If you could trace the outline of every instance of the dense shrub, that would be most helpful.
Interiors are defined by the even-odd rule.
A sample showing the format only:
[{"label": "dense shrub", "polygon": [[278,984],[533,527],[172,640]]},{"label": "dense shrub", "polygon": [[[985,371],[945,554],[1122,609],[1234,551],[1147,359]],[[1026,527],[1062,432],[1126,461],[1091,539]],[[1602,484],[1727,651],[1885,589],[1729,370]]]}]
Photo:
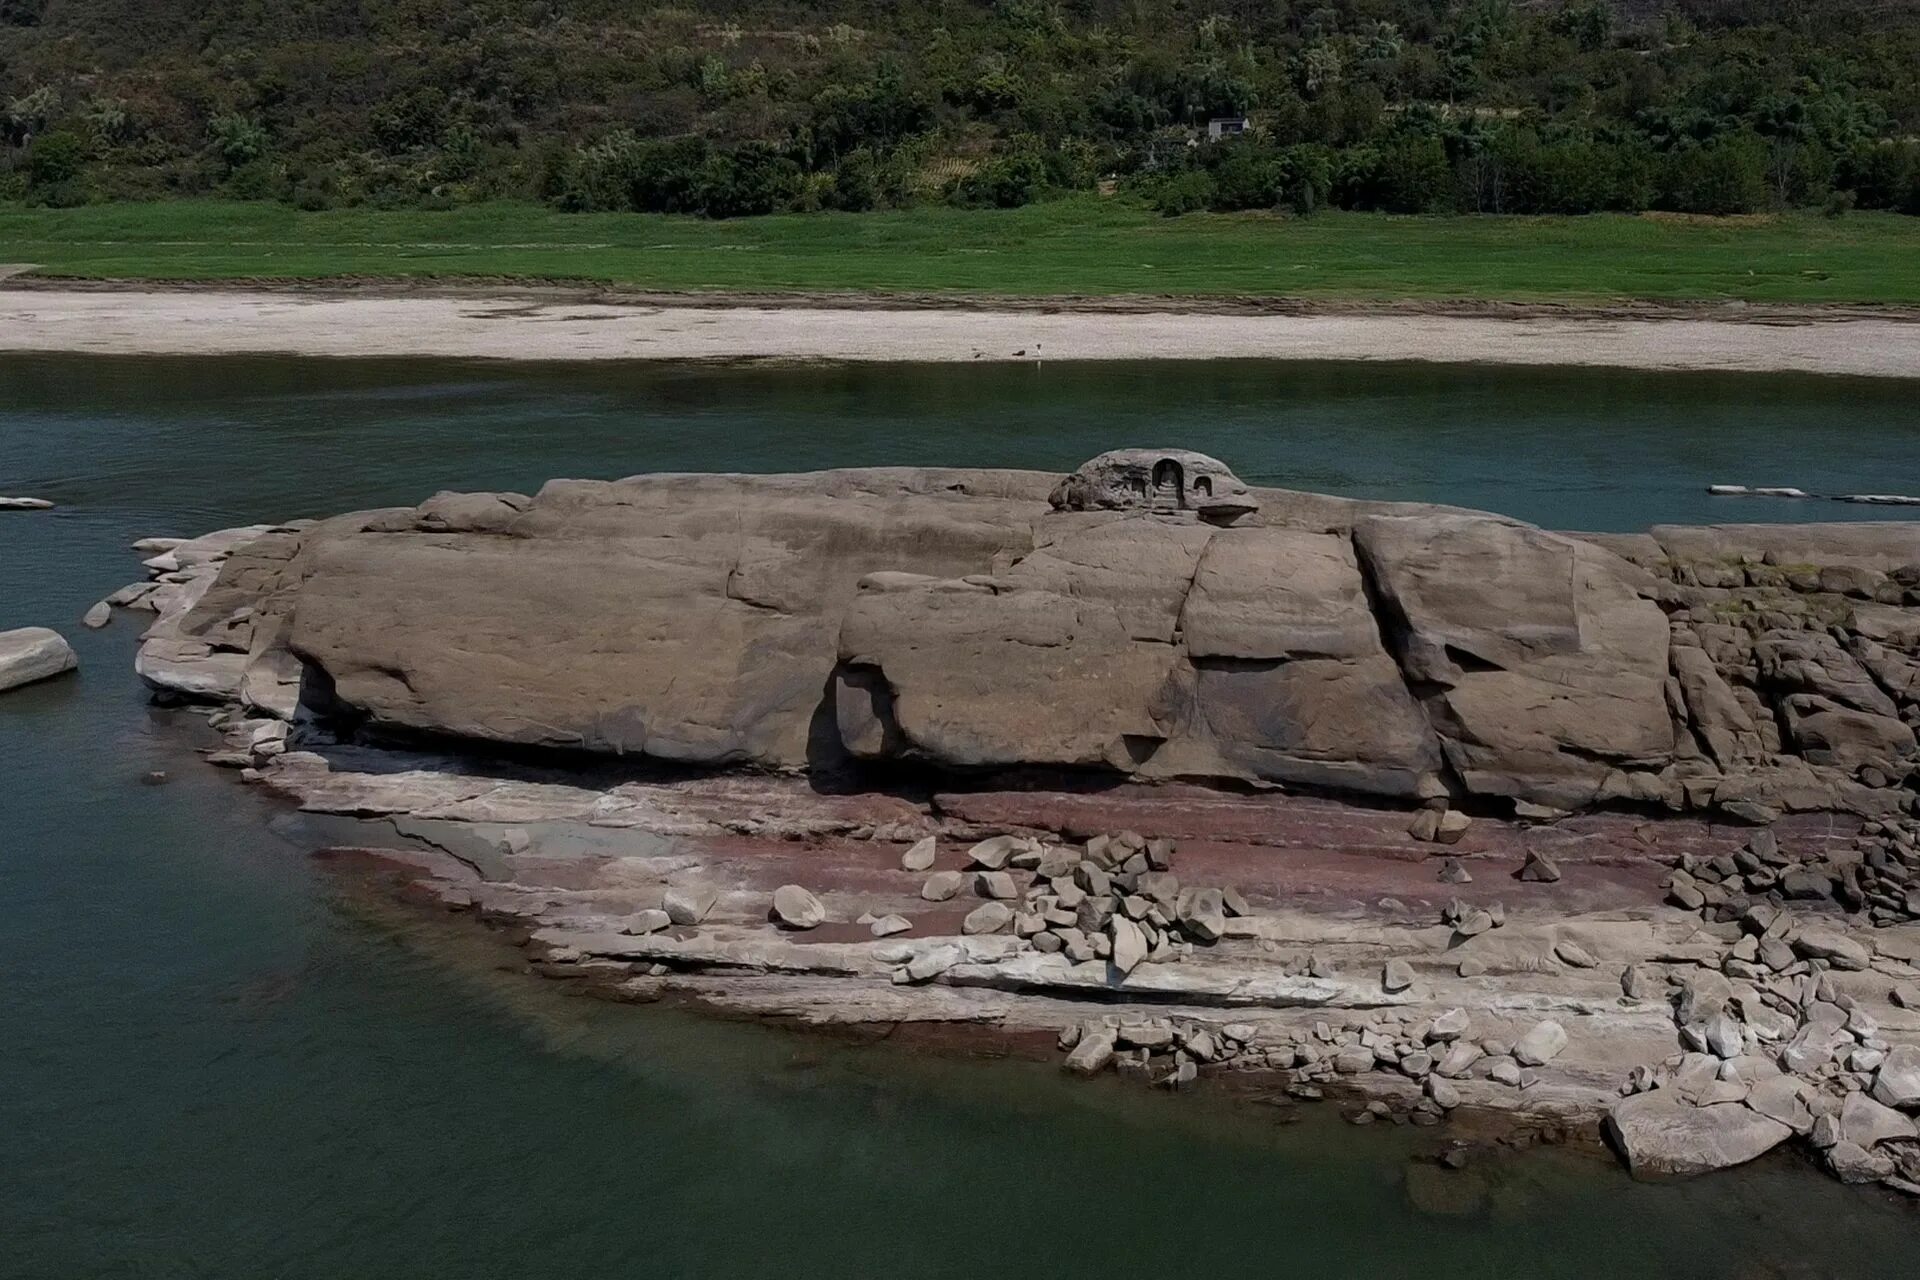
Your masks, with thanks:
[{"label": "dense shrub", "polygon": [[967,207],[1013,208],[1028,204],[1040,198],[1047,188],[1048,174],[1045,160],[1031,150],[991,159],[955,183],[951,196],[954,203]]},{"label": "dense shrub", "polygon": [[1767,161],[1765,145],[1753,135],[1734,135],[1704,145],[1681,148],[1668,158],[1664,194],[1668,207],[1683,212],[1706,214],[1735,214],[1755,212],[1768,206],[1770,199],[1766,175]]}]

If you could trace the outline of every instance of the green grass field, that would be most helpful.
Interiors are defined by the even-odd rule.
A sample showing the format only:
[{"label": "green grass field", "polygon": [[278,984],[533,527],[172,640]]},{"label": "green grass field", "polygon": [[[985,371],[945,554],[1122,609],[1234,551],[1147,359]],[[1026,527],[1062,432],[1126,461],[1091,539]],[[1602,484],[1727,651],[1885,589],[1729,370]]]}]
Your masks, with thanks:
[{"label": "green grass field", "polygon": [[1696,221],[1648,216],[1417,218],[1342,213],[1295,221],[1266,215],[1197,215],[1165,220],[1122,199],[1083,197],[1007,211],[972,212],[940,207],[881,213],[788,215],[724,222],[642,215],[569,215],[528,204],[493,204],[445,212],[298,212],[279,205],[197,202],[97,206],[57,211],[0,206],[0,263],[36,263],[42,274],[95,279],[408,278],[508,277],[681,290],[960,292],[993,295],[1246,295],[1365,299],[1644,300],[1920,304],[1920,219],[1883,214]]}]

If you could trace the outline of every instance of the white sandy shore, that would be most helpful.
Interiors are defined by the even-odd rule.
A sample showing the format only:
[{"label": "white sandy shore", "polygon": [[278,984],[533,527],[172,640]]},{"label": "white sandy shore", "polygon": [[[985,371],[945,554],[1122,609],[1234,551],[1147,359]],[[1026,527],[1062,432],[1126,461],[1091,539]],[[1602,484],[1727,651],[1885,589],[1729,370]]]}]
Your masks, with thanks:
[{"label": "white sandy shore", "polygon": [[1693,318],[1499,318],[1424,314],[1300,315],[1008,310],[646,305],[511,297],[286,292],[282,290],[0,290],[0,351],[141,354],[289,353],[332,356],[429,356],[517,359],[755,359],[916,361],[1261,358],[1304,360],[1403,360],[1684,370],[1789,371],[1920,378],[1920,322],[1855,316],[1785,323]]}]

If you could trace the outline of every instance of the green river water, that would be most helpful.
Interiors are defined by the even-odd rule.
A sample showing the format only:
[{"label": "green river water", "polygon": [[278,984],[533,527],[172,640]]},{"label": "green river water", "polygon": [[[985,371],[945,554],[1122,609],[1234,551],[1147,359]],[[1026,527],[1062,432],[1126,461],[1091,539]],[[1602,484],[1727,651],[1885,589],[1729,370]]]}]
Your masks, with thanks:
[{"label": "green river water", "polygon": [[1560,528],[1635,529],[1652,522],[1888,516],[1843,504],[1707,499],[1705,483],[1789,484],[1824,492],[1920,488],[1920,395],[1908,384],[1801,378],[1266,364],[692,369],[239,359],[170,361],[0,357],[0,491],[58,499],[54,513],[0,513],[0,626],[55,625],[76,643],[83,671],[0,701],[0,1277],[559,1277],[1308,1275],[1318,1277],[1911,1276],[1920,1265],[1920,1211],[1882,1193],[1841,1187],[1788,1156],[1693,1184],[1640,1186],[1603,1159],[1550,1149],[1480,1159],[1463,1175],[1412,1163],[1431,1132],[1344,1125],[1330,1107],[1287,1112],[1201,1092],[1171,1099],[1116,1081],[1069,1083],[1049,1064],[947,1057],[565,997],[564,987],[502,970],[507,954],[468,932],[372,905],[271,831],[275,806],[195,759],[191,718],[151,709],[130,668],[136,619],[90,634],[76,624],[86,605],[139,574],[131,539],[417,500],[439,488],[534,488],[547,477],[893,463],[1026,466],[1062,471],[1109,446],[1172,443],[1219,454],[1251,482],[1483,506]]}]

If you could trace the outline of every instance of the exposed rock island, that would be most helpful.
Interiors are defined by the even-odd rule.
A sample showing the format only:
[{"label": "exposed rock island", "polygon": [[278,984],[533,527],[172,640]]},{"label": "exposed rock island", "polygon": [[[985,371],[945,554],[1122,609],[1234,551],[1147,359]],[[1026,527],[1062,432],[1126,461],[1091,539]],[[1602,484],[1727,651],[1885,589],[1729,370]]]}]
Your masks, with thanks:
[{"label": "exposed rock island", "polygon": [[1064,476],[988,470],[869,469],[782,476],[671,475],[549,483],[536,495],[443,493],[412,507],[144,544],[152,577],[112,601],[156,611],[138,669],[163,695],[213,706],[228,763],[300,804],[319,844],[382,849],[441,902],[525,926],[536,963],[630,998],[665,993],[820,1023],[968,1022],[1057,1037],[1077,1069],[1132,1068],[1172,1086],[1230,1067],[1282,1072],[1301,1094],[1342,1087],[1431,1121],[1462,1105],[1607,1131],[1637,1173],[1699,1173],[1805,1136],[1840,1176],[1920,1191],[1920,757],[1920,523],[1667,527],[1632,536],[1558,534],[1487,513],[1247,487],[1217,460],[1181,450],[1120,450]]}]

